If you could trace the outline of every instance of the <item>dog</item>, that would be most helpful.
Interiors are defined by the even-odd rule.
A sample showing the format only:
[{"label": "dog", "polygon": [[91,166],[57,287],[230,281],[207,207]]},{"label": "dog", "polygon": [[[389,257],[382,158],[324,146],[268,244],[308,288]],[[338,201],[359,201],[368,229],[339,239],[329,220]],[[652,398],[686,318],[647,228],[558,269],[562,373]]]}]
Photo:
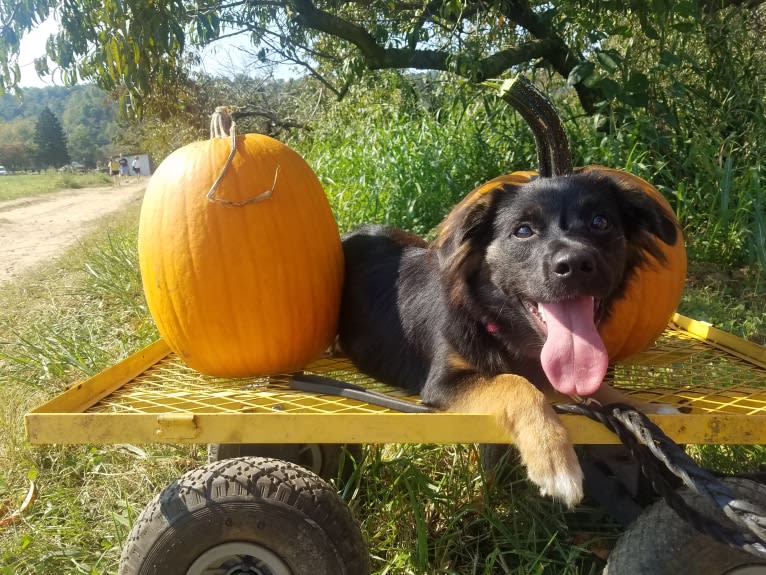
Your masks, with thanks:
[{"label": "dog", "polygon": [[677,242],[677,227],[663,208],[629,181],[594,171],[519,183],[505,177],[476,189],[453,209],[439,227],[435,240],[429,243],[414,234],[382,225],[367,225],[343,237],[346,271],[339,322],[339,346],[359,370],[381,381],[419,394],[425,404],[444,411],[493,414],[516,444],[530,480],[544,493],[574,507],[583,497],[583,474],[566,430],[550,404],[549,395],[590,396],[610,402],[622,396],[602,382],[608,365],[608,354],[596,328],[605,321],[633,275],[643,266],[666,264],[659,244]]}]

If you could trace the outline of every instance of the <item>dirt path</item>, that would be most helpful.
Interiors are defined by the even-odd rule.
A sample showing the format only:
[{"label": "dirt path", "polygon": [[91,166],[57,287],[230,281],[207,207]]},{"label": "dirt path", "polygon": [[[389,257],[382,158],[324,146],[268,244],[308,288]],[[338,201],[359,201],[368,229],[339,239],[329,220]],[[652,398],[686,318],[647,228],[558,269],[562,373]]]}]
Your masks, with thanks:
[{"label": "dirt path", "polygon": [[122,209],[132,202],[141,201],[146,181],[127,183],[118,188],[108,187],[66,190],[45,195],[0,202],[0,284],[18,278],[30,269],[62,254],[87,232],[95,222],[104,216]]}]

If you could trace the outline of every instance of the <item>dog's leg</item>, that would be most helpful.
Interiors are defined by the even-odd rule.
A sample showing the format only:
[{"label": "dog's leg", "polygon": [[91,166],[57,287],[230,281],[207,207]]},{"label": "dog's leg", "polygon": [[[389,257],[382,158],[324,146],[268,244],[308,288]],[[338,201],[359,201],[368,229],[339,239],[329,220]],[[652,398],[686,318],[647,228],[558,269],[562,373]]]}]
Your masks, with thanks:
[{"label": "dog's leg", "polygon": [[565,428],[542,393],[526,379],[517,375],[504,374],[491,378],[475,376],[454,399],[448,407],[449,411],[494,414],[513,439],[519,451],[530,480],[539,486],[541,493],[562,500],[570,507],[578,503],[583,497],[582,483],[583,475],[576,455]]}]

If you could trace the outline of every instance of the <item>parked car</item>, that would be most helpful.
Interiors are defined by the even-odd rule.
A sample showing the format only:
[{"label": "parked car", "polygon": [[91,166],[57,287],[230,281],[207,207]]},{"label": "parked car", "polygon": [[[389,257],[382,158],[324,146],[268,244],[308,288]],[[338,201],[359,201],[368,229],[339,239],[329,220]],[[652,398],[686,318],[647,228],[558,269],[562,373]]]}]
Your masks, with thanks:
[{"label": "parked car", "polygon": [[0,176],[4,176],[9,174],[8,173],[5,167],[1,165],[0,166]]},{"label": "parked car", "polygon": [[74,161],[70,163],[59,168],[59,171],[64,172],[85,172],[85,166],[79,162]]}]

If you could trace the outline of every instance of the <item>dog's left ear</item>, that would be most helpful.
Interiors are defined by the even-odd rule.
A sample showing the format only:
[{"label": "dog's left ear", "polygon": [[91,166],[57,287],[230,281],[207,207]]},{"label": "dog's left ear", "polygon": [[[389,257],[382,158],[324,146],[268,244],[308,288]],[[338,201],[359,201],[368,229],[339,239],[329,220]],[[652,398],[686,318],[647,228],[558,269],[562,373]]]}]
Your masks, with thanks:
[{"label": "dog's left ear", "polygon": [[644,250],[652,255],[659,263],[666,264],[666,259],[657,241],[673,246],[681,239],[674,216],[667,206],[663,205],[640,187],[639,183],[626,178],[612,178],[619,189],[618,198],[626,239],[631,247]]}]

